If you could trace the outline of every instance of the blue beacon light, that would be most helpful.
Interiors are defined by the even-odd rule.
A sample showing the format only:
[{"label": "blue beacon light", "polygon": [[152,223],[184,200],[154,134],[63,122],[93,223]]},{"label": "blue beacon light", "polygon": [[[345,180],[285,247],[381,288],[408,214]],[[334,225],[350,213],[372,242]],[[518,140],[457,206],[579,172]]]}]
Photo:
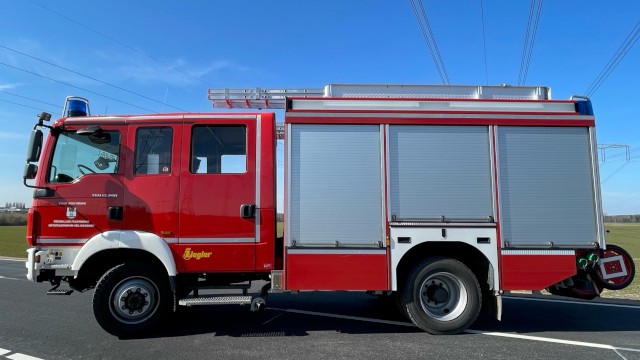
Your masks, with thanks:
[{"label": "blue beacon light", "polygon": [[87,99],[79,97],[71,96],[66,98],[64,110],[64,117],[90,116],[89,107],[89,103]]}]

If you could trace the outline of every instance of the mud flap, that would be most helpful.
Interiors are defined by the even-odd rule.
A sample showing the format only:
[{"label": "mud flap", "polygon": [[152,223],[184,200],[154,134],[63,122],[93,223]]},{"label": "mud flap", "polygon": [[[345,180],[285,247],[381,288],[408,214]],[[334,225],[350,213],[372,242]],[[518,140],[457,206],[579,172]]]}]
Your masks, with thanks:
[{"label": "mud flap", "polygon": [[490,291],[486,291],[483,298],[484,307],[483,311],[489,314],[494,317],[497,321],[501,321],[503,305],[502,304],[502,298],[501,294],[497,291],[494,292]]}]

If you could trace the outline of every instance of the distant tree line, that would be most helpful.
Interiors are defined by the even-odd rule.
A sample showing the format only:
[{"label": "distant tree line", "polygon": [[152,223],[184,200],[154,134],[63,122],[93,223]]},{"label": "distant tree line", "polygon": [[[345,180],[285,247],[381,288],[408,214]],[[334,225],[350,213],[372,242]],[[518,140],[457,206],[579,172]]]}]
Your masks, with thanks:
[{"label": "distant tree line", "polygon": [[22,210],[26,209],[26,207],[25,203],[21,202],[6,202],[5,207],[5,209],[9,209],[13,208],[18,209],[22,209]]},{"label": "distant tree line", "polygon": [[604,217],[604,221],[610,223],[640,223],[640,214],[636,214],[634,215],[605,215]]},{"label": "distant tree line", "polygon": [[0,213],[0,226],[15,226],[26,225],[27,223],[27,214],[25,213]]}]

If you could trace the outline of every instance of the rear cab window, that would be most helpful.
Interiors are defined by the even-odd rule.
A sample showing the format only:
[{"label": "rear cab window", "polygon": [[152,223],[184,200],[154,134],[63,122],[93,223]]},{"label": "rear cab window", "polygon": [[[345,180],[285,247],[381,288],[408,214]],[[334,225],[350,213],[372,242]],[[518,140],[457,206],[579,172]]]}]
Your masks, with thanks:
[{"label": "rear cab window", "polygon": [[134,174],[138,175],[149,174],[171,174],[171,166],[173,129],[170,127],[150,127],[137,129],[136,136]]},{"label": "rear cab window", "polygon": [[192,142],[190,172],[196,174],[245,174],[247,167],[247,130],[245,125],[209,125],[207,126],[195,126],[192,131]]}]

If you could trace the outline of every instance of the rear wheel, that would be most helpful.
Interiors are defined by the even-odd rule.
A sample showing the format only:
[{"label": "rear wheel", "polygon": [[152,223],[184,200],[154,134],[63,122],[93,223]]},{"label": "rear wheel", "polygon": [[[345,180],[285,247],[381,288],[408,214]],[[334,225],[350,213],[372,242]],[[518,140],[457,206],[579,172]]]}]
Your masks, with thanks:
[{"label": "rear wheel", "polygon": [[412,322],[422,329],[432,334],[455,334],[463,331],[471,325],[477,319],[482,303],[480,286],[476,277],[469,268],[457,260],[445,258],[430,258],[418,264],[410,274],[401,298],[402,308]]},{"label": "rear wheel", "polygon": [[96,287],[93,298],[93,309],[96,320],[105,331],[117,336],[131,336],[144,333],[156,328],[166,317],[170,313],[173,299],[167,279],[149,266],[141,263],[134,262],[117,265],[102,276]]}]

